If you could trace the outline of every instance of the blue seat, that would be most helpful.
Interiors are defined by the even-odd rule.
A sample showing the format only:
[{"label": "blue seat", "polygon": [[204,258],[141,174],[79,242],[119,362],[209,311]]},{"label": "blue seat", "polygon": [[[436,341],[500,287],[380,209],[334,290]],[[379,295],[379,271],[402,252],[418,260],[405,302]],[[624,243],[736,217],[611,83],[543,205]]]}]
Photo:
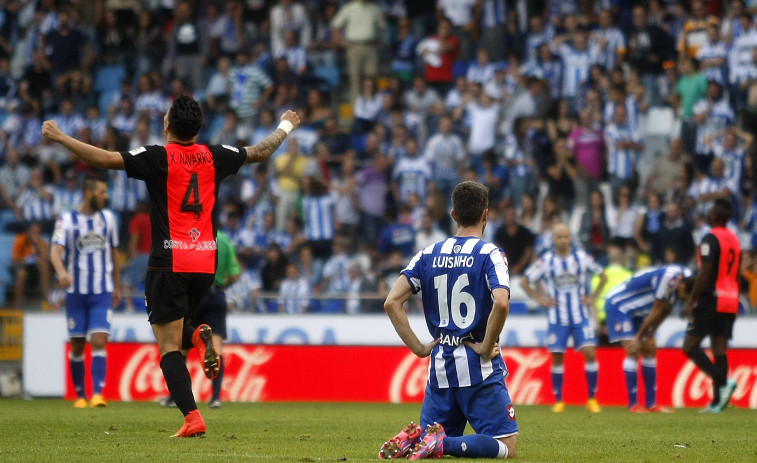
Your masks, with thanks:
[{"label": "blue seat", "polygon": [[126,77],[126,71],[123,65],[116,64],[99,67],[96,73],[93,88],[96,93],[113,92],[119,91],[122,80]]},{"label": "blue seat", "polygon": [[313,76],[325,82],[333,89],[338,88],[340,83],[341,77],[339,68],[335,66],[320,66],[315,68],[313,72]]}]

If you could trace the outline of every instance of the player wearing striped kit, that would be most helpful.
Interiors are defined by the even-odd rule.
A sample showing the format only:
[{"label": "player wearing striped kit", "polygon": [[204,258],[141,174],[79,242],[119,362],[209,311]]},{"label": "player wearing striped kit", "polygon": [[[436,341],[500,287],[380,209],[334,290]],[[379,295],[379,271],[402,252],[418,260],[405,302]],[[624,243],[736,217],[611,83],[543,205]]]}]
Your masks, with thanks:
[{"label": "player wearing striped kit", "polygon": [[[614,288],[607,295],[605,305],[610,342],[621,341],[627,355],[623,363],[629,400],[629,411],[634,413],[655,412],[671,412],[672,410],[656,405],[656,348],[654,334],[658,326],[671,311],[677,300],[686,300],[693,284],[693,280],[684,280],[691,275],[691,271],[678,265],[667,265],[639,271],[628,280]],[[642,375],[645,388],[645,408],[637,403],[638,362],[639,354],[641,354]]]},{"label": "player wearing striped kit", "polygon": [[[111,310],[120,303],[120,271],[118,263],[118,231],[115,215],[104,207],[108,199],[107,183],[102,179],[89,177],[83,182],[83,200],[78,210],[63,213],[56,222],[51,251],[51,262],[57,274],[60,287],[66,290],[66,313],[70,342],[69,366],[78,399],[74,403],[75,408],[104,407],[108,404],[102,394],[105,382],[106,364],[106,345],[109,336]],[[84,354],[86,336],[90,336],[91,354],[92,399],[89,404],[86,400]]]},{"label": "player wearing striped kit", "polygon": [[[415,255],[391,289],[384,307],[400,338],[419,357],[431,357],[429,375],[420,417],[421,427],[413,422],[382,446],[379,453],[380,459],[409,457],[413,460],[440,457],[444,455],[473,458],[503,458],[515,456],[518,429],[514,410],[504,379],[508,374],[497,343],[509,310],[509,274],[504,253],[494,245],[481,239],[488,217],[488,188],[476,182],[467,181],[457,185],[452,194],[452,217],[459,226],[455,236],[427,247]],[[427,326],[435,341],[422,343],[410,326],[403,305],[413,293],[421,292]],[[478,434],[462,436],[468,422]]]},{"label": "player wearing striped kit", "polygon": [[[553,249],[547,252],[528,268],[522,281],[522,286],[529,296],[548,309],[548,335],[547,346],[552,355],[552,370],[551,374],[556,402],[553,408],[554,412],[564,412],[565,406],[562,397],[562,388],[564,372],[563,361],[568,339],[572,338],[574,347],[582,352],[585,359],[585,374],[588,386],[588,400],[586,406],[589,411],[595,413],[599,412],[600,408],[595,398],[598,374],[598,366],[595,349],[596,343],[594,301],[601,292],[606,282],[606,277],[602,268],[584,251],[574,247],[569,229],[565,224],[559,223],[553,227]],[[589,293],[589,283],[593,274],[600,274],[600,282],[593,293]],[[533,285],[542,285],[540,292]]]}]

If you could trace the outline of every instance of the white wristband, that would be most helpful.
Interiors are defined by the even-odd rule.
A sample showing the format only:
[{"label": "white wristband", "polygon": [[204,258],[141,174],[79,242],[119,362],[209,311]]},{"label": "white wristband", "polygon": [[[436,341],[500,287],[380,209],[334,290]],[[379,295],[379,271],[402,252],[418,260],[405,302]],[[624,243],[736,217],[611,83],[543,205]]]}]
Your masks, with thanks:
[{"label": "white wristband", "polygon": [[288,136],[294,128],[294,126],[290,121],[284,120],[285,121],[281,121],[277,128],[282,130],[285,131]]}]

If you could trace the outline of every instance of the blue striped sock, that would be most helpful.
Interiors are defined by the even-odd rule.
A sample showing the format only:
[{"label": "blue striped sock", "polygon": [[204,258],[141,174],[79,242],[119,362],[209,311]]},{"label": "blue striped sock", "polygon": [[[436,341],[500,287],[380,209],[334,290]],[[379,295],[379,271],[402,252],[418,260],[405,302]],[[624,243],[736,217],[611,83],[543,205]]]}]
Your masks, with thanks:
[{"label": "blue striped sock", "polygon": [[105,384],[106,368],[106,351],[103,350],[92,351],[91,372],[93,387],[93,394],[101,394]]},{"label": "blue striped sock", "polygon": [[75,391],[76,391],[77,397],[81,397],[86,398],[84,386],[85,371],[84,364],[84,356],[82,355],[77,356],[73,354],[69,354],[69,361],[70,369]]},{"label": "blue striped sock", "polygon": [[637,392],[638,385],[637,370],[637,359],[625,358],[623,362],[623,368],[625,376],[629,400],[629,408],[637,404],[638,403]]},{"label": "blue striped sock", "polygon": [[492,437],[478,434],[472,434],[459,437],[446,437],[443,442],[444,455],[449,455],[457,457],[478,458],[497,458],[500,451],[500,442]]},{"label": "blue striped sock", "polygon": [[562,401],[562,391],[564,371],[563,365],[558,367],[553,367],[551,371],[551,377],[553,388],[553,392],[555,396],[555,400],[558,402]]},{"label": "blue striped sock", "polygon": [[641,364],[642,376],[645,389],[645,399],[646,407],[649,408],[656,404],[656,365],[657,363],[655,358],[647,359],[642,357]]}]

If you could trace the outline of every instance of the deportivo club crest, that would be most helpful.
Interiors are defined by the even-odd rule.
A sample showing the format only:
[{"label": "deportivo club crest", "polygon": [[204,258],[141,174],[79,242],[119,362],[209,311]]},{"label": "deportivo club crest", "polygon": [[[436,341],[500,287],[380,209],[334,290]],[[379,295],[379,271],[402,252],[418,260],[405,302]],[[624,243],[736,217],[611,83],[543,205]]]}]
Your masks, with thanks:
[{"label": "deportivo club crest", "polygon": [[200,237],[200,232],[195,228],[193,228],[189,231],[189,235],[192,240],[192,242],[196,242],[199,237]]}]

